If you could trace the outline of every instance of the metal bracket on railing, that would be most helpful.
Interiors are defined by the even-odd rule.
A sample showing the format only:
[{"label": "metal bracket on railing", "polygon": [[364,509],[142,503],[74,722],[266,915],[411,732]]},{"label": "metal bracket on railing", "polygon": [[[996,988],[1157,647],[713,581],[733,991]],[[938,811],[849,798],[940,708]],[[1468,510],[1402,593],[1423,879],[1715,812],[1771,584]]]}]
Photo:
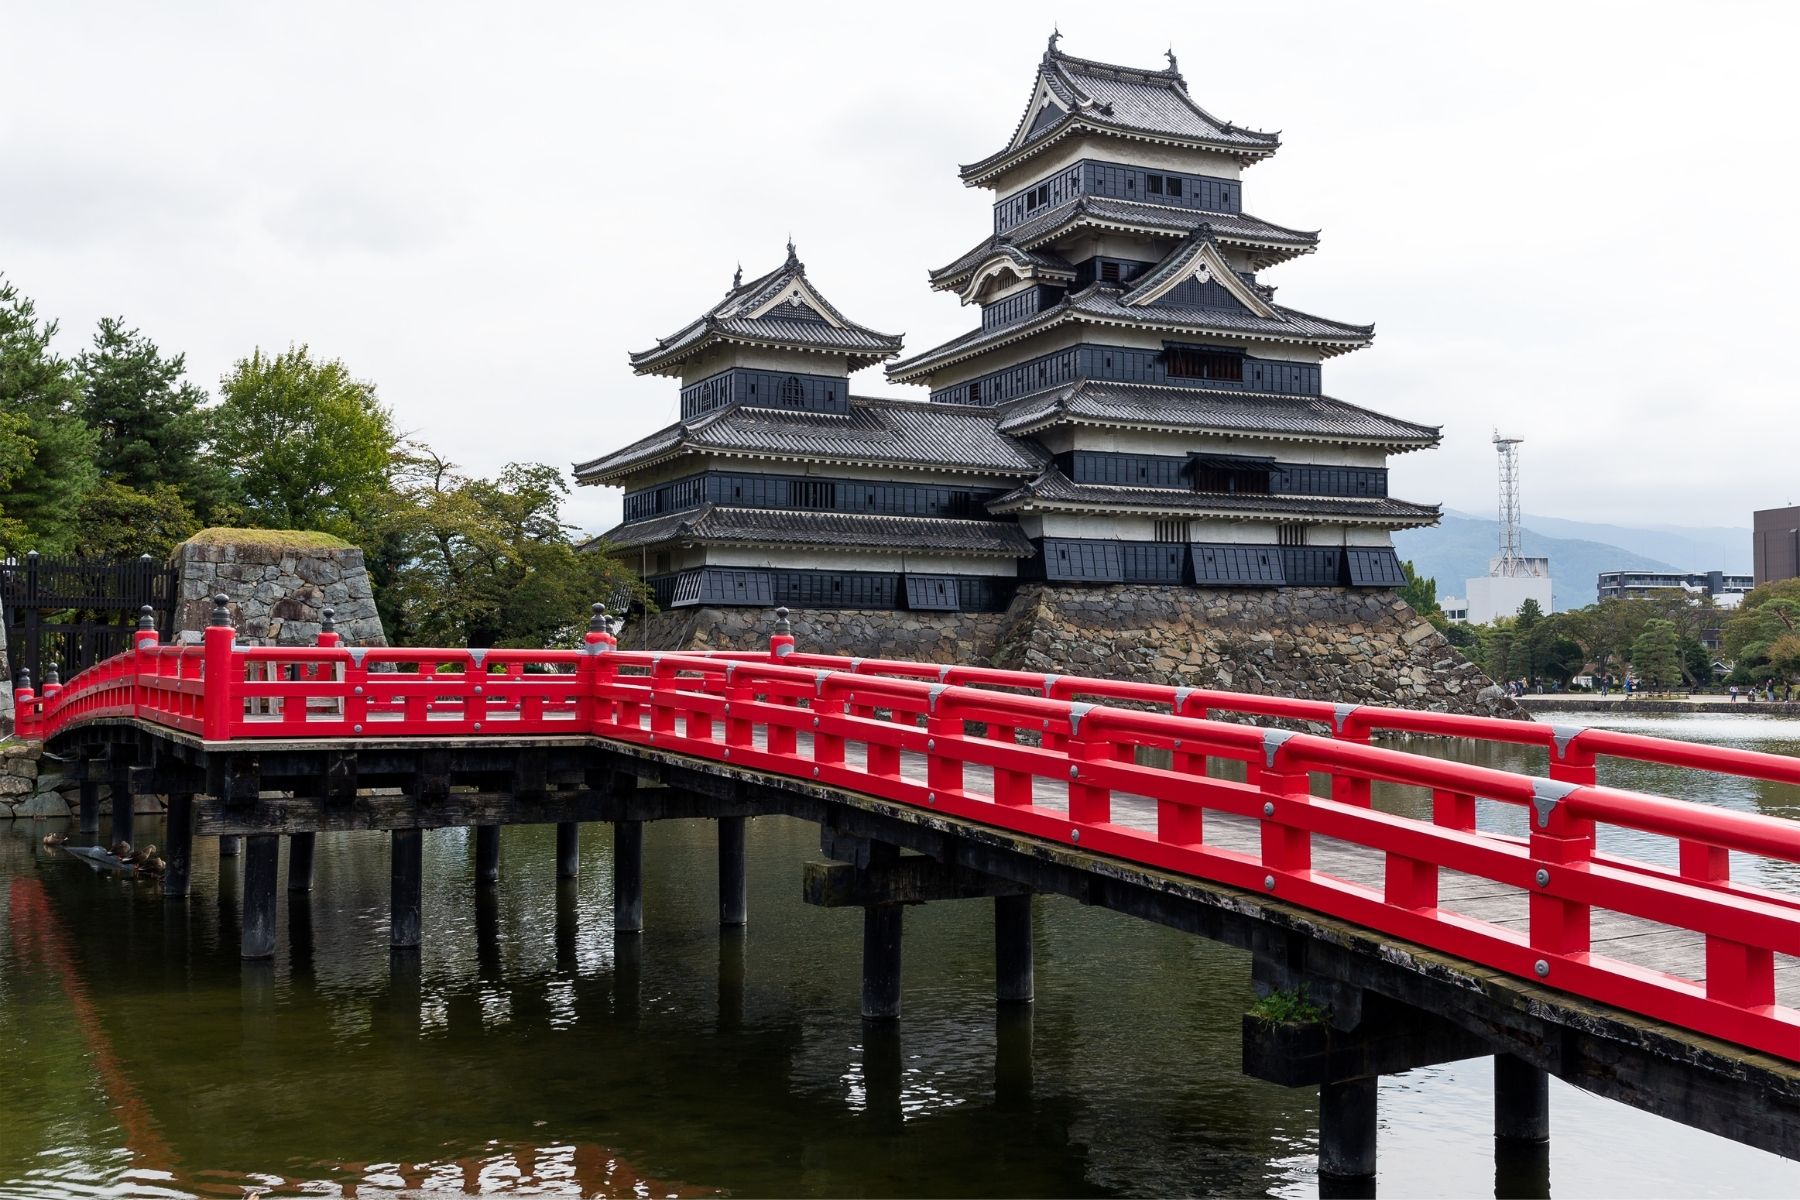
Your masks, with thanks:
[{"label": "metal bracket on railing", "polygon": [[1069,720],[1071,736],[1079,737],[1079,726],[1084,716],[1096,706],[1091,703],[1072,703],[1070,707]]},{"label": "metal bracket on railing", "polygon": [[938,679],[941,683],[946,680],[948,675],[953,668],[951,665],[943,665],[939,668]]},{"label": "metal bracket on railing", "polygon": [[482,667],[489,650],[485,648],[470,648],[467,652],[473,665],[477,667]]},{"label": "metal bracket on railing", "polygon": [[1044,681],[1042,687],[1042,693],[1047,698],[1049,697],[1055,684],[1062,676],[1058,674],[1052,674],[1044,676]]},{"label": "metal bracket on railing", "polygon": [[860,670],[860,667],[863,661],[861,657],[854,657],[850,659],[850,671],[854,673]]},{"label": "metal bracket on railing", "polygon": [[1172,710],[1172,714],[1180,715],[1188,698],[1197,690],[1192,687],[1184,686],[1175,688]]},{"label": "metal bracket on railing", "polygon": [[357,647],[345,647],[346,651],[352,659],[353,663],[356,667],[361,668],[369,647],[359,646]]},{"label": "metal bracket on railing", "polygon": [[584,642],[582,649],[583,653],[591,655],[596,655],[609,652],[613,649],[612,645],[604,641]]},{"label": "metal bracket on railing", "polygon": [[1334,715],[1335,729],[1338,734],[1342,734],[1347,717],[1362,706],[1346,703],[1339,703],[1334,706]]},{"label": "metal bracket on railing", "polygon": [[815,697],[822,696],[823,683],[834,674],[834,671],[821,669],[815,672]]},{"label": "metal bracket on railing", "polygon": [[1533,797],[1531,802],[1537,817],[1538,828],[1547,828],[1552,814],[1558,803],[1569,795],[1578,785],[1566,782],[1533,777]]},{"label": "metal bracket on railing", "polygon": [[1552,725],[1552,733],[1559,760],[1566,758],[1570,743],[1580,734],[1584,731],[1584,727],[1580,727],[1565,725]]},{"label": "metal bracket on railing", "polygon": [[930,686],[928,690],[928,712],[934,712],[938,697],[950,686],[941,682]]},{"label": "metal bracket on railing", "polygon": [[776,657],[785,657],[794,653],[794,643],[790,642],[784,642],[776,645],[775,652]]},{"label": "metal bracket on railing", "polygon": [[1274,729],[1264,729],[1263,734],[1263,744],[1266,768],[1273,770],[1275,763],[1275,759],[1281,746],[1295,735],[1293,731]]},{"label": "metal bracket on railing", "polygon": [[734,672],[740,664],[734,661],[726,663],[724,671],[724,675],[727,685],[731,684],[733,680]]}]

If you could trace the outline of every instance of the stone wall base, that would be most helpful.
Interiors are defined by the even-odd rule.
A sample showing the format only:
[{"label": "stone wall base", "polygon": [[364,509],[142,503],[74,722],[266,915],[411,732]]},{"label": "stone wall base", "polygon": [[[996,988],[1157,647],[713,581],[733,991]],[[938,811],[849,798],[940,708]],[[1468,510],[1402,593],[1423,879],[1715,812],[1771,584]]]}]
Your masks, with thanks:
[{"label": "stone wall base", "polygon": [[[1179,686],[1528,719],[1521,709],[1393,591],[1295,587],[1273,591],[1117,585],[1078,588],[1025,585],[1004,614],[797,609],[791,619],[798,647],[820,653],[987,665],[1038,672],[1095,675]],[[619,641],[623,649],[749,649],[765,644],[774,616],[765,609],[705,608],[663,612],[627,626]]]}]

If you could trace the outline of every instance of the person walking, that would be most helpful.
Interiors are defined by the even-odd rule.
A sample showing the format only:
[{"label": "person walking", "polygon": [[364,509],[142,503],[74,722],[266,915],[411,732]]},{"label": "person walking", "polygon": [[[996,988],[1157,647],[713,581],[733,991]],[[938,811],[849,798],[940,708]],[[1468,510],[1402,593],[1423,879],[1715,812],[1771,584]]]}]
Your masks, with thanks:
[{"label": "person walking", "polygon": [[1732,685],[1729,690],[1730,703],[1735,704],[1738,699],[1739,689],[1737,685]]}]

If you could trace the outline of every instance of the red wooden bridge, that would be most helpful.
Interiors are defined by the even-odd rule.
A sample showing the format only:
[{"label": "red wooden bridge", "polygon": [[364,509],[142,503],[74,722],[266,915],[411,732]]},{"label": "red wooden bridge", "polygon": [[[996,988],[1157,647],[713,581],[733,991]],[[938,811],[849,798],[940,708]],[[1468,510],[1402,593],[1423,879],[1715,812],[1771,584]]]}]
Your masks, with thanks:
[{"label": "red wooden bridge", "polygon": [[[346,649],[328,632],[307,648],[238,646],[222,605],[198,645],[164,645],[146,629],[134,648],[61,684],[18,688],[18,732],[89,757],[129,790],[170,793],[172,815],[202,831],[267,839],[333,828],[395,828],[397,936],[403,832],[431,825],[703,815],[721,817],[722,912],[726,912],[726,822],[762,812],[794,812],[843,831],[867,814],[853,902],[892,911],[891,930],[871,915],[872,955],[890,938],[897,1014],[898,901],[1058,890],[1249,946],[1271,986],[1310,978],[1326,999],[1379,994],[1532,1065],[1574,1078],[1640,1105],[1796,1157],[1800,1153],[1800,826],[1787,820],[1599,785],[1595,765],[1605,757],[1800,786],[1800,760],[1593,729],[1096,679],[804,653],[781,620],[766,652],[660,653],[619,651],[598,614],[583,651]],[[1548,758],[1542,778],[1373,744],[1396,733],[1534,748]],[[897,882],[894,859],[866,849],[888,838],[933,855],[960,883]],[[650,809],[608,794],[629,774],[723,806]],[[1432,1057],[1429,1049],[1393,1050],[1392,1030],[1356,1052],[1364,1078]],[[1611,829],[1667,842],[1663,864],[1601,850]],[[1373,806],[1374,787],[1417,791],[1416,818]],[[1343,1039],[1311,1069],[1328,1086],[1343,1084]],[[881,983],[867,967],[864,1011],[882,1017]],[[351,798],[379,782],[398,785],[402,801]],[[608,767],[570,766],[583,747],[606,752]],[[465,797],[511,797],[484,815]],[[821,896],[845,881],[824,873],[812,881]],[[1209,916],[1171,916],[1176,900]],[[188,792],[208,798],[188,817]]]}]

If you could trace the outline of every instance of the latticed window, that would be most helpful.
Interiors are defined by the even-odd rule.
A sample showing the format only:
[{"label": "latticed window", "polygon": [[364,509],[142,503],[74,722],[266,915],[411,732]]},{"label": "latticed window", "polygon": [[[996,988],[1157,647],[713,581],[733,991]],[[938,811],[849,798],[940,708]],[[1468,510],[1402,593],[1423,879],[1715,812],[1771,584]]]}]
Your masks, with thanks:
[{"label": "latticed window", "polygon": [[1237,352],[1207,350],[1188,347],[1168,347],[1163,354],[1168,377],[1239,381],[1243,380],[1243,356]]},{"label": "latticed window", "polygon": [[1154,522],[1154,540],[1163,543],[1187,543],[1190,539],[1190,520],[1183,518],[1158,520]]},{"label": "latticed window", "polygon": [[803,383],[797,376],[790,376],[781,384],[780,403],[785,407],[803,407],[805,402],[805,388]]},{"label": "latticed window", "polygon": [[1292,523],[1278,526],[1278,544],[1284,546],[1304,546],[1308,544],[1308,528],[1305,524]]}]

